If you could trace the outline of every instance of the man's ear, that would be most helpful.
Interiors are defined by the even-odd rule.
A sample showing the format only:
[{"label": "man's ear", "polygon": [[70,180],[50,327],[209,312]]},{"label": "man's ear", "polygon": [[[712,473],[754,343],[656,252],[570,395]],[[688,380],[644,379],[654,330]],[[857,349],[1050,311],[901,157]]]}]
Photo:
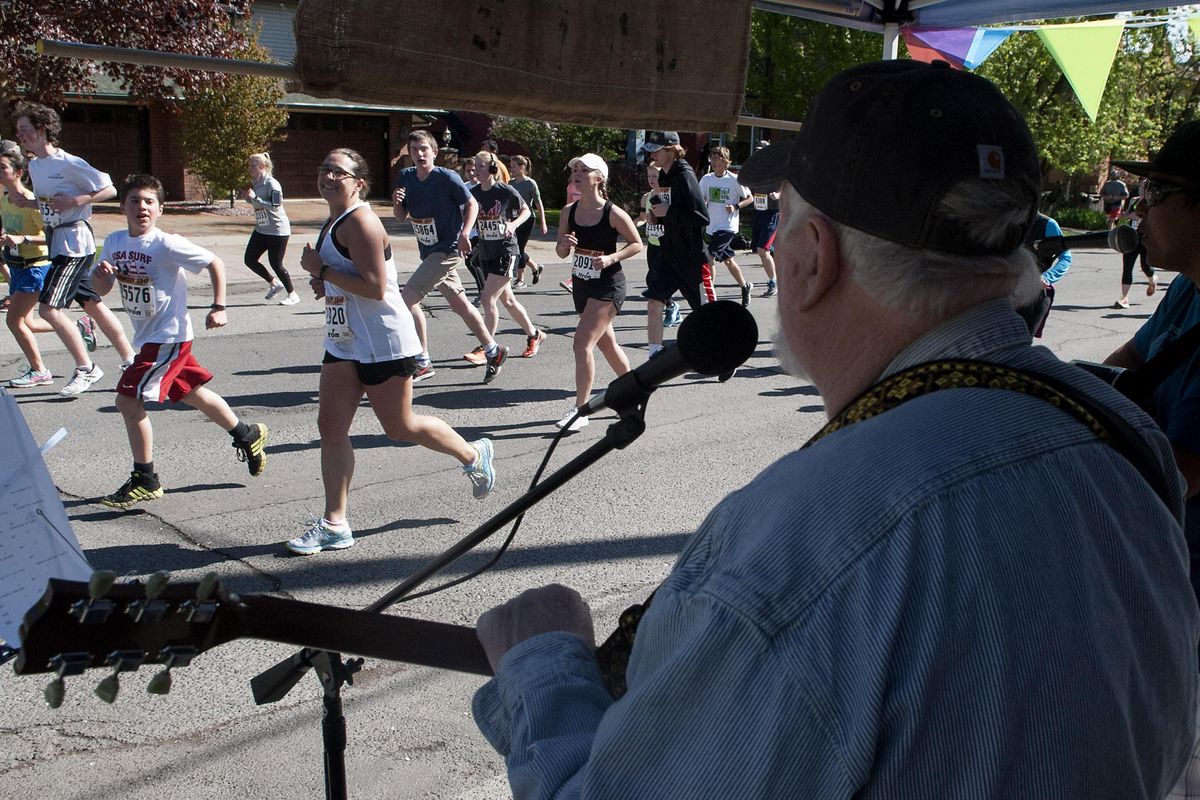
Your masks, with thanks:
[{"label": "man's ear", "polygon": [[827,219],[819,214],[813,214],[805,223],[789,233],[786,240],[777,250],[789,254],[785,259],[776,259],[781,272],[780,281],[788,283],[789,293],[798,311],[807,311],[828,295],[842,277],[841,253],[837,235]]}]

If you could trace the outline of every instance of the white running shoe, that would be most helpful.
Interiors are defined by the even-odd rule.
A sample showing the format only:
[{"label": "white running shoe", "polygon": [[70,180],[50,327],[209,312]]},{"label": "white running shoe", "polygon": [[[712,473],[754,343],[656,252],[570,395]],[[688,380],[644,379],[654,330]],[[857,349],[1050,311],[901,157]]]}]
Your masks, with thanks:
[{"label": "white running shoe", "polygon": [[[578,432],[589,425],[589,418],[585,416],[580,416],[575,419],[577,409],[573,404],[560,420],[555,424],[559,428],[565,428],[570,432]],[[573,423],[572,418],[575,418]]]},{"label": "white running shoe", "polygon": [[65,397],[80,395],[105,376],[98,364],[93,363],[89,371],[77,366],[71,379],[58,394]]},{"label": "white running shoe", "polygon": [[350,526],[344,522],[340,528],[332,527],[325,519],[312,519],[308,524],[307,530],[300,536],[285,542],[286,549],[296,554],[305,555],[315,554],[325,550],[337,550],[349,548],[355,544]]},{"label": "white running shoe", "polygon": [[274,280],[265,296],[265,300],[270,301],[284,291],[284,287],[282,283]]},{"label": "white running shoe", "polygon": [[297,304],[301,301],[299,295],[295,292],[291,292],[283,299],[279,301],[279,304],[283,306],[292,306]]}]

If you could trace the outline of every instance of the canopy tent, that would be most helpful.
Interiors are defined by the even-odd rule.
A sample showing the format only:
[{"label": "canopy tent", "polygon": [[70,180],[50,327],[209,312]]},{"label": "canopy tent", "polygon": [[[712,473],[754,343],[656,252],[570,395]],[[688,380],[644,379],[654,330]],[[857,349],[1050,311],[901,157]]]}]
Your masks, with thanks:
[{"label": "canopy tent", "polygon": [[396,0],[301,0],[294,18],[296,52],[295,65],[271,65],[62,43],[46,43],[46,54],[267,75],[288,79],[291,89],[324,98],[371,103],[469,108],[487,113],[599,126],[732,132],[739,123],[794,128],[793,123],[742,117],[749,48],[751,8],[884,33],[884,57],[896,58],[901,24],[945,28],[1072,16],[1092,16],[1133,10],[1193,5],[1169,0],[511,0],[474,3],[466,14],[460,4],[425,4]]}]

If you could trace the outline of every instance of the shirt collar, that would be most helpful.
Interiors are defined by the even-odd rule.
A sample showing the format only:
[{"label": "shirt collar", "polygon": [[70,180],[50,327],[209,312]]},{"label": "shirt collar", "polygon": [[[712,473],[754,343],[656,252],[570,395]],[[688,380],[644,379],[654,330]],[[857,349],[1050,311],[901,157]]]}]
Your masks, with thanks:
[{"label": "shirt collar", "polygon": [[911,344],[892,361],[881,375],[881,379],[923,362],[951,359],[995,360],[999,353],[1030,346],[1031,336],[1025,321],[1015,311],[1009,299],[1000,299],[987,302],[941,324]]}]

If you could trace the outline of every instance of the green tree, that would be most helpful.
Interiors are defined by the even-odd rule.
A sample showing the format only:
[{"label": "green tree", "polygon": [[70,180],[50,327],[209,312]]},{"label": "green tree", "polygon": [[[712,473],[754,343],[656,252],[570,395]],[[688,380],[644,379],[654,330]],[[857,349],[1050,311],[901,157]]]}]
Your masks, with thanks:
[{"label": "green tree", "polygon": [[763,117],[801,121],[806,116],[810,100],[832,76],[853,65],[878,60],[882,51],[882,39],[879,34],[789,16],[755,10],[752,14],[750,62],[745,97],[745,106],[750,113]]},{"label": "green tree", "polygon": [[546,207],[560,207],[565,204],[565,168],[570,159],[588,152],[593,152],[610,161],[623,157],[626,134],[624,130],[568,124],[556,124],[534,120],[510,117],[497,117],[492,124],[489,136],[523,144],[529,151],[535,177],[538,181]]},{"label": "green tree", "polygon": [[[236,191],[247,184],[246,160],[251,153],[265,150],[270,143],[284,137],[279,130],[287,124],[287,113],[279,104],[285,93],[279,80],[243,75],[228,75],[222,80],[197,89],[186,95],[181,103],[183,127],[182,145],[187,159],[185,166],[205,180],[209,199],[228,195],[232,207]],[[270,61],[270,54],[256,42],[257,33],[232,57],[254,61]]]},{"label": "green tree", "polygon": [[[1127,28],[1117,52],[1095,123],[1088,118],[1055,61],[1036,35],[1022,32],[1010,37],[977,72],[993,81],[1026,118],[1040,150],[1044,175],[1059,170],[1069,176],[1092,176],[1107,158],[1139,158],[1158,148],[1177,124],[1197,114],[1197,62],[1193,53],[1176,53],[1165,25],[1145,28]],[[1092,191],[1093,186],[1079,185],[1078,189]]]}]

